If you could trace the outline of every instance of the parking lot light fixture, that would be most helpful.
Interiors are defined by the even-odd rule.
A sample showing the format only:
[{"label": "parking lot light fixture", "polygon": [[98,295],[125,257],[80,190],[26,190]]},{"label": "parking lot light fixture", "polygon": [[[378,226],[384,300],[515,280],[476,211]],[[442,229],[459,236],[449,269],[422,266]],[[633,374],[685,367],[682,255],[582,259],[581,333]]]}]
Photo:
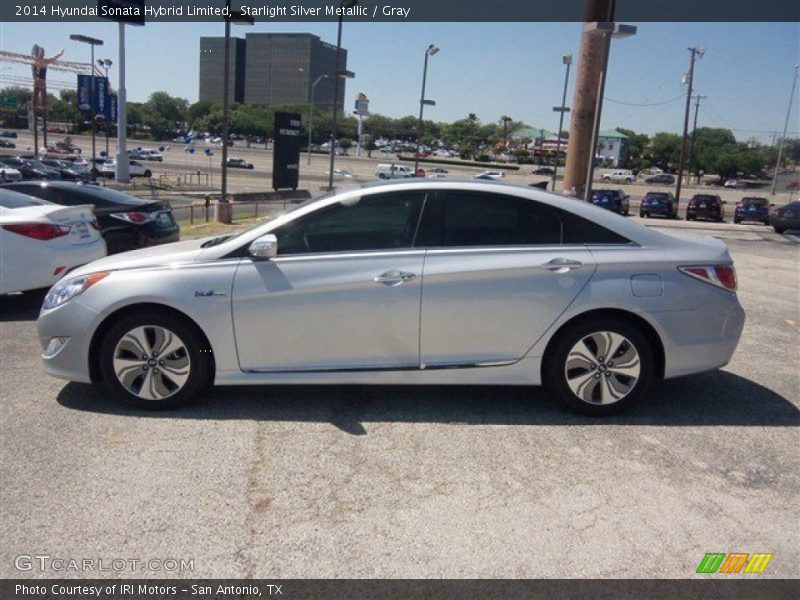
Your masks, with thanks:
[{"label": "parking lot light fixture", "polygon": [[414,175],[418,172],[422,130],[423,124],[423,113],[425,105],[435,105],[434,101],[425,99],[425,93],[427,73],[428,61],[429,57],[438,53],[439,48],[431,43],[425,50],[421,93],[417,136],[417,140],[415,156]]},{"label": "parking lot light fixture", "polygon": [[[334,71],[334,84],[333,107],[332,123],[330,145],[330,158],[329,173],[328,190],[332,192],[334,188],[333,184],[336,142],[337,136],[338,96],[340,81],[341,77],[355,77],[352,72],[343,70],[341,64],[341,44],[343,19],[345,10],[340,10],[338,17],[338,27],[336,53],[336,65]],[[358,5],[358,0],[341,0],[339,6],[343,9],[347,9],[352,8]]]},{"label": "parking lot light fixture", "polygon": [[555,111],[560,113],[559,125],[557,135],[556,152],[555,150],[556,159],[552,176],[552,187],[551,191],[555,191],[558,167],[560,158],[561,134],[563,127],[564,114],[570,110],[566,105],[566,99],[568,87],[570,68],[572,64],[573,60],[572,54],[567,54],[562,57],[562,63],[566,66],[566,70],[563,93],[561,106],[553,109]]},{"label": "parking lot light fixture", "polygon": [[221,189],[217,217],[219,222],[230,223],[232,216],[227,196],[227,168],[229,128],[230,113],[229,108],[230,32],[231,23],[253,25],[254,18],[237,11],[232,12],[230,0],[226,0],[227,14],[225,18],[224,48],[223,87],[222,159],[221,166]]},{"label": "parking lot light fixture", "polygon": [[[96,182],[96,115],[94,113],[95,106],[93,101],[95,94],[95,59],[94,50],[95,46],[104,45],[103,40],[79,34],[72,34],[69,39],[79,42],[89,44],[91,48],[91,58],[90,67],[91,71],[90,88],[90,92],[89,96],[92,126],[92,152],[91,179]],[[34,123],[34,131],[36,127],[36,123]]]}]

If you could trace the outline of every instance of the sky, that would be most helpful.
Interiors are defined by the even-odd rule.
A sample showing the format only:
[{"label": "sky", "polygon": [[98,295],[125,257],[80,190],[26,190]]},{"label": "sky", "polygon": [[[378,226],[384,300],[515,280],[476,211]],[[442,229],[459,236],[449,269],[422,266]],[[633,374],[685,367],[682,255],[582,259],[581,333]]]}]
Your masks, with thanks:
[{"label": "sky", "polygon": [[[430,58],[426,96],[437,104],[426,108],[425,119],[450,122],[475,112],[482,122],[493,122],[505,114],[536,127],[557,130],[559,116],[551,109],[560,104],[565,75],[562,54],[579,54],[581,23],[344,23],[343,45],[348,51],[348,67],[357,77],[346,82],[346,107],[360,91],[370,97],[370,111],[395,117],[417,113],[425,49],[433,42],[441,51]],[[636,23],[638,34],[612,42],[601,129],[623,127],[650,134],[660,131],[682,131],[686,91],[680,80],[688,70],[690,46],[703,46],[707,54],[696,64],[695,92],[705,96],[699,112],[698,126],[730,128],[742,142],[753,137],[770,143],[774,131],[782,132],[796,63],[800,63],[800,23]],[[129,101],[144,101],[152,92],[161,90],[196,102],[198,94],[199,37],[223,35],[222,23],[152,23],[142,27],[127,27],[127,88]],[[105,39],[106,45],[97,49],[96,58],[111,58],[115,63],[109,75],[115,88],[118,40],[117,25],[111,22],[0,24],[0,49],[29,54],[34,43],[44,46],[48,56],[64,48],[64,60],[89,61],[89,46],[68,40],[72,32]],[[234,36],[251,32],[310,32],[333,44],[336,40],[336,23],[259,23],[252,26],[233,26]],[[30,77],[29,67],[0,65],[0,85],[7,85],[9,76]],[[793,104],[788,135],[800,136],[800,89]],[[72,74],[49,72],[49,79],[75,83]],[[571,104],[576,64],[572,66],[567,104]]]}]

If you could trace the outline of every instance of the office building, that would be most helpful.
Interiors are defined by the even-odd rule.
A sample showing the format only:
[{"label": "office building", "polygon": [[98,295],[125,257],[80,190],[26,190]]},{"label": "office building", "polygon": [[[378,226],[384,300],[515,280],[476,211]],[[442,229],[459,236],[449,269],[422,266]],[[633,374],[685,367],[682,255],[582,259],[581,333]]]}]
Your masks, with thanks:
[{"label": "office building", "polygon": [[[237,66],[230,80],[231,90],[237,88],[237,93],[230,97],[236,101],[254,105],[271,106],[285,104],[306,104],[310,103],[312,83],[324,74],[329,76],[320,81],[315,90],[315,106],[331,111],[333,104],[334,84],[333,73],[336,67],[336,46],[321,41],[316,35],[302,33],[249,33],[244,40],[232,37],[231,49],[236,39],[236,59],[231,58],[231,64]],[[200,84],[200,100],[222,101],[223,38],[205,38],[201,39]],[[340,110],[344,108],[345,86],[342,78],[337,103]],[[347,69],[347,51],[342,49],[341,69]],[[238,90],[242,90],[242,96],[237,95]]]}]

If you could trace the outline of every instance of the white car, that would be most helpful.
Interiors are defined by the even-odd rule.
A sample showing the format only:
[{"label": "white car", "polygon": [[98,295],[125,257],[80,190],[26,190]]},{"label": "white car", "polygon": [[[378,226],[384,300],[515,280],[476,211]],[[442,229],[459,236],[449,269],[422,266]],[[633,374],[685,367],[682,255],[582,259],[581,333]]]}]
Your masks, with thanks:
[{"label": "white car", "polygon": [[[143,177],[148,178],[152,177],[152,173],[150,169],[144,166],[139,162],[135,160],[129,160],[129,177]],[[116,173],[116,160],[108,160],[97,167],[99,177],[105,177],[114,178]]]},{"label": "white car", "polygon": [[607,173],[602,176],[602,180],[606,182],[627,183],[629,184],[634,182],[636,180],[636,176],[629,170],[618,170],[610,173]]},{"label": "white car", "polygon": [[4,164],[0,161],[0,182],[6,182],[19,181],[22,179],[22,175],[20,171],[13,167]]},{"label": "white car", "polygon": [[498,170],[486,170],[479,174],[474,177],[474,179],[486,179],[497,180],[501,179],[505,177],[504,171]]},{"label": "white car", "polygon": [[738,180],[736,179],[729,179],[724,182],[724,187],[727,188],[739,188],[740,184]]},{"label": "white car", "polygon": [[44,288],[52,286],[67,273],[80,266],[106,256],[106,246],[98,228],[92,205],[63,206],[36,199],[7,189],[0,189],[0,290],[0,294]]},{"label": "white car", "polygon": [[143,149],[139,151],[139,159],[149,161],[163,162],[163,155],[159,151],[152,149]]},{"label": "white car", "polygon": [[393,164],[378,164],[376,170],[375,175],[380,179],[394,179],[414,177],[415,175],[413,168],[405,165],[400,165],[392,163]]}]

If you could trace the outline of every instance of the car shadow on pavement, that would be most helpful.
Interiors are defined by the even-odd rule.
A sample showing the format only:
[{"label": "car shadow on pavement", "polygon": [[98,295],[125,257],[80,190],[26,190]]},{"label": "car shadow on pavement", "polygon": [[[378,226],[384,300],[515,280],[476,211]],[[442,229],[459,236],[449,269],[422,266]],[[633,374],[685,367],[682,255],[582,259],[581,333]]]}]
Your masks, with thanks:
[{"label": "car shadow on pavement", "polygon": [[29,292],[4,295],[0,295],[0,322],[25,321],[35,321],[38,317],[47,290],[37,290]]},{"label": "car shadow on pavement", "polygon": [[790,400],[755,382],[723,370],[661,382],[644,402],[627,413],[609,418],[593,418],[571,413],[556,406],[543,389],[530,387],[484,386],[250,386],[216,388],[207,398],[195,405],[173,411],[138,411],[113,400],[102,386],[69,383],[59,392],[57,400],[62,406],[75,410],[158,419],[186,419],[327,422],[350,434],[361,435],[368,433],[365,424],[372,422],[432,423],[451,423],[485,425],[629,425],[652,426],[768,426],[783,427],[800,425],[800,411]]}]

